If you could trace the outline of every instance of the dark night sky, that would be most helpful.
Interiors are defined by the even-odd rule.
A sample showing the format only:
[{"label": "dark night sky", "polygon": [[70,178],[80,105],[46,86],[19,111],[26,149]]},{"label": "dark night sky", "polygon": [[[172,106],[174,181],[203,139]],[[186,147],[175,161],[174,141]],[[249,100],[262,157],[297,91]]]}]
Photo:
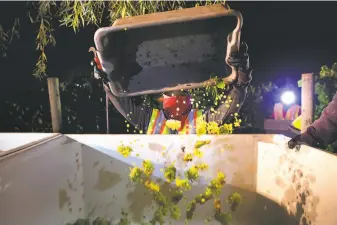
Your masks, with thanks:
[{"label": "dark night sky", "polygon": [[302,72],[318,72],[321,66],[325,64],[330,65],[337,60],[337,28],[336,30],[337,16],[336,12],[337,6],[337,2],[316,2],[248,2],[244,3],[240,2],[234,2],[230,4],[232,8],[241,11],[244,19],[243,32],[243,38],[249,43],[252,64],[255,69],[254,76],[260,78],[255,80],[258,81],[264,78],[274,80],[281,80],[285,77],[298,80]]},{"label": "dark night sky", "polygon": [[[336,30],[337,12],[337,2],[320,2],[229,2],[232,8],[241,11],[244,19],[242,39],[248,43],[251,60],[254,71],[254,84],[266,80],[273,80],[280,84],[287,78],[296,81],[300,78],[300,74],[304,72],[318,72],[323,64],[330,65],[337,60],[337,34]],[[34,51],[35,45],[34,41],[37,27],[29,24],[26,14],[27,6],[22,2],[0,2],[0,24],[11,24],[15,16],[21,15],[21,25],[22,29],[21,40],[13,43],[9,50],[8,59],[0,59],[1,74],[1,85],[2,91],[15,89],[18,77],[24,77],[20,82],[27,86],[26,79],[35,82],[30,74],[38,56]],[[89,47],[93,45],[93,36],[95,29],[89,28],[81,31],[74,36],[72,29],[64,28],[56,33],[57,47],[48,51],[49,71],[51,75],[60,75],[72,67],[87,67],[92,56],[87,52]]]}]

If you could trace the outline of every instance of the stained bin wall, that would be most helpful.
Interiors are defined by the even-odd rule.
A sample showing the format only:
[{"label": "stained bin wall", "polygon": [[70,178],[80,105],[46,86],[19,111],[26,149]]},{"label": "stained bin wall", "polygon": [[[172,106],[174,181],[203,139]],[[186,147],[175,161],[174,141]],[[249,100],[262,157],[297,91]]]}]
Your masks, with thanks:
[{"label": "stained bin wall", "polygon": [[[69,137],[59,135],[59,136],[28,148],[17,149],[16,154],[8,155],[0,158],[0,217],[1,225],[21,225],[64,224],[64,222],[84,216],[84,211],[80,211],[79,208],[83,208],[83,189],[81,185],[83,181],[81,165],[76,163],[76,161],[81,161],[81,144],[73,141],[69,142]],[[68,183],[72,181],[71,185]]]},{"label": "stained bin wall", "polygon": [[[176,136],[170,135],[158,136],[136,135],[55,135],[47,140],[43,140],[29,147],[15,148],[15,153],[0,157],[0,215],[1,225],[27,225],[64,224],[80,218],[101,216],[113,218],[115,223],[121,218],[121,211],[128,212],[129,218],[136,224],[151,219],[154,211],[152,197],[141,185],[134,185],[129,180],[130,167],[141,164],[144,159],[150,159],[155,165],[154,179],[159,182],[163,178],[160,169],[172,163],[182,172],[190,165],[183,164],[181,147],[185,146],[185,152],[193,151],[196,140],[210,140],[211,144],[202,146],[203,158],[190,163],[203,162],[209,164],[209,170],[202,174],[201,182],[185,195],[190,199],[204,190],[206,184],[220,171],[226,174],[227,181],[221,199],[225,201],[226,197],[235,190],[243,196],[243,203],[233,215],[233,225],[308,224],[320,225],[337,224],[337,216],[333,211],[337,204],[336,182],[333,178],[337,175],[337,157],[316,149],[305,147],[299,152],[288,150],[283,146],[287,139],[281,140],[274,138],[281,136],[269,135],[188,136]],[[213,201],[202,206],[197,206],[194,224],[204,224],[205,218],[213,215]],[[130,157],[125,158],[116,151],[120,144],[130,145],[134,150]],[[171,187],[161,184],[161,189],[168,194]],[[182,200],[179,205],[182,209],[186,208],[186,204]],[[183,220],[174,224],[184,224]]]}]

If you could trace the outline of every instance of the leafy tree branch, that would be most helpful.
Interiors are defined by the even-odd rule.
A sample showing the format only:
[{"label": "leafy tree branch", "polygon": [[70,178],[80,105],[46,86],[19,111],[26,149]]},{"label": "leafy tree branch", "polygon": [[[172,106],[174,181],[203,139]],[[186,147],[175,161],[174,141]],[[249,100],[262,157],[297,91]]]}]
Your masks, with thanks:
[{"label": "leafy tree branch", "polygon": [[32,22],[40,24],[36,40],[37,50],[41,52],[35,67],[33,75],[38,78],[46,77],[47,73],[47,57],[45,51],[46,47],[50,45],[55,46],[56,42],[55,38],[53,35],[54,29],[52,25],[52,20],[58,18],[59,26],[65,26],[73,29],[75,33],[79,31],[82,28],[92,25],[99,27],[106,24],[112,25],[116,19],[127,17],[183,8],[187,7],[225,3],[225,1],[199,1],[191,3],[186,3],[183,1],[128,1],[105,1],[101,0],[95,1],[91,0],[87,1],[82,1],[76,0],[74,1],[66,0],[61,2],[49,1],[39,1],[37,7],[37,16],[35,20],[30,16]]},{"label": "leafy tree branch", "polygon": [[20,27],[20,22],[19,18],[15,18],[12,28],[6,32],[2,25],[0,23],[0,54],[2,54],[2,57],[6,57],[7,54],[6,54],[8,47],[14,40],[15,39],[19,39],[20,37],[19,31]]},{"label": "leafy tree branch", "polygon": [[37,47],[36,50],[40,52],[40,55],[34,69],[33,74],[36,77],[41,79],[47,75],[47,57],[45,53],[46,47],[49,45],[55,46],[56,42],[55,38],[53,34],[54,30],[52,26],[52,18],[53,20],[52,8],[56,6],[56,1],[38,1],[38,11],[37,15],[35,19],[33,19],[30,13],[29,15],[31,22],[39,24],[39,28],[37,33],[36,42]]},{"label": "leafy tree branch", "polygon": [[[315,78],[315,93],[317,98],[317,102],[315,105],[315,118],[313,119],[318,119],[324,109],[329,103],[332,99],[335,94],[336,94],[337,86],[337,63],[334,63],[330,68],[326,65],[322,66],[319,74]],[[326,150],[336,153],[337,151],[337,143],[328,146]]]}]

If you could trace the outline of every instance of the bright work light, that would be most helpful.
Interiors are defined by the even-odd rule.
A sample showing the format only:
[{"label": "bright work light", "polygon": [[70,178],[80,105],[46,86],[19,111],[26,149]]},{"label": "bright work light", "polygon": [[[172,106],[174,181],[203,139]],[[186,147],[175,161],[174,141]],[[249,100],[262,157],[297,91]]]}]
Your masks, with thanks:
[{"label": "bright work light", "polygon": [[294,93],[295,92],[290,91],[286,91],[282,94],[281,99],[281,100],[284,104],[289,105],[294,103],[296,99],[296,97]]}]

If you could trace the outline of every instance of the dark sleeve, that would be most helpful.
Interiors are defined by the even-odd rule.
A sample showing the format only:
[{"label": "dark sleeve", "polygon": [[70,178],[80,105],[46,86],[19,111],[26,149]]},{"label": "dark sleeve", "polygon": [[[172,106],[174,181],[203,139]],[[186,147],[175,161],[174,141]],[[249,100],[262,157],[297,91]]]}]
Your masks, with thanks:
[{"label": "dark sleeve", "polygon": [[[249,83],[251,79],[244,82],[238,82],[234,84],[231,85],[231,88],[227,96],[227,97],[226,101],[222,102],[221,101],[219,106],[214,108],[215,109],[214,111],[208,110],[206,110],[204,114],[206,122],[217,122],[219,125],[232,119],[234,114],[239,112],[243,104],[247,94],[247,88]],[[248,70],[246,75],[250,77],[250,72],[251,74],[252,70]],[[241,71],[239,71],[239,73],[244,73]]]},{"label": "dark sleeve", "polygon": [[325,109],[324,109],[320,118],[313,122],[313,123],[307,130],[303,135],[304,138],[308,136],[308,137],[312,137],[318,142],[324,145],[328,145],[331,144],[337,140],[337,93],[336,93],[333,98],[332,100]]},{"label": "dark sleeve", "polygon": [[128,97],[123,97],[119,98],[114,95],[107,88],[104,89],[109,98],[111,102],[123,117],[134,126],[138,129],[142,130],[145,133],[147,130],[148,124],[149,124],[152,113],[152,109],[151,107],[143,106],[142,105],[138,106],[133,102],[132,98]]}]

